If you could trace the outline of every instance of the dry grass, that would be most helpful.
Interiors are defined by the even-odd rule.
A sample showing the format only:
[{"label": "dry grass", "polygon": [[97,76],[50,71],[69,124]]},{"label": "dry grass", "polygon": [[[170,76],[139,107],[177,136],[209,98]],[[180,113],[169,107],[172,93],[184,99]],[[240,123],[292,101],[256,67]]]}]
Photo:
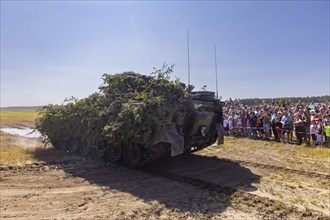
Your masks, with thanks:
[{"label": "dry grass", "polygon": [[323,173],[329,173],[330,149],[317,147],[315,148],[307,147],[303,145],[299,146],[294,144],[285,144],[276,142],[272,140],[268,141],[262,140],[254,140],[247,138],[243,138],[225,137],[225,141],[224,145],[219,145],[215,144],[208,148],[206,148],[196,153],[207,156],[216,156],[220,158],[224,158],[254,162],[295,169],[320,172]]},{"label": "dry grass", "polygon": [[225,137],[225,144],[221,148],[239,148],[240,150],[253,151],[275,151],[278,153],[286,153],[291,152],[297,157],[307,158],[306,157],[317,159],[330,159],[330,148],[320,147],[313,148],[311,147],[307,147],[303,145],[299,146],[294,144],[285,144],[272,141],[253,140],[246,138],[241,138]]},{"label": "dry grass", "polygon": [[1,132],[0,135],[0,165],[20,165],[33,162],[42,161],[48,162],[56,160],[61,158],[65,153],[57,151],[51,147],[44,147],[40,140],[36,138],[28,138],[11,135],[6,134]]},{"label": "dry grass", "polygon": [[29,163],[38,162],[42,161],[47,162],[53,161],[62,158],[65,154],[64,152],[56,151],[55,149],[51,148],[41,148],[39,147],[27,148],[16,146],[6,146],[0,148],[0,165],[21,165]]},{"label": "dry grass", "polygon": [[301,155],[306,156],[317,157],[330,159],[330,150],[329,148],[319,147],[314,148],[306,147],[296,146],[297,152]]}]

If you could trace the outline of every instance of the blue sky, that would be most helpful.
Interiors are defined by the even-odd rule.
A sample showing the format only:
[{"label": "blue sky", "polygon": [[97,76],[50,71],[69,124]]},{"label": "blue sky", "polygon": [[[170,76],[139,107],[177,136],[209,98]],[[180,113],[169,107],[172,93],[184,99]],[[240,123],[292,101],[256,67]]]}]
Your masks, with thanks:
[{"label": "blue sky", "polygon": [[219,94],[225,99],[234,98],[312,96],[329,95],[329,1],[162,1],[126,1],[122,2],[106,1],[1,1],[1,106],[60,104],[67,97],[73,96],[83,98],[97,91],[102,82],[101,77],[103,73],[120,73],[126,71],[133,71],[143,74],[151,74],[153,67],[160,68],[164,62],[175,65],[173,76],[180,78],[183,82],[187,83],[187,28],[190,34],[190,62],[191,82],[198,91],[204,84],[208,90],[215,91],[214,45],[217,44],[217,59]]}]

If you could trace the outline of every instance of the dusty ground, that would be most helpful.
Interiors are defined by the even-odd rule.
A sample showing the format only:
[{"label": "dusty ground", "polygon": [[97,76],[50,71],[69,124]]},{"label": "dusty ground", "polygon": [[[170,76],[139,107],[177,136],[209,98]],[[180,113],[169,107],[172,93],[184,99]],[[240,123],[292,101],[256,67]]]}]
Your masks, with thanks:
[{"label": "dusty ground", "polygon": [[[0,170],[0,219],[329,219],[330,197],[329,149],[309,148],[255,140],[226,138],[226,144],[222,146],[213,145],[191,155],[187,155],[155,162],[140,170],[134,170],[103,162],[98,162],[57,152],[50,148],[43,148],[39,140],[17,137],[1,133]],[[12,156],[10,149],[26,149],[19,152],[21,159],[17,161],[8,159]],[[26,158],[21,155],[27,154]]]},{"label": "dusty ground", "polygon": [[82,160],[77,160],[68,164],[46,165],[34,164],[22,167],[11,167],[1,168],[1,219],[41,219],[45,218],[58,219],[130,219],[134,218],[141,219],[186,219],[220,218],[243,219],[258,219],[262,217],[255,213],[250,213],[229,207],[227,202],[210,192],[185,184],[139,171]]}]

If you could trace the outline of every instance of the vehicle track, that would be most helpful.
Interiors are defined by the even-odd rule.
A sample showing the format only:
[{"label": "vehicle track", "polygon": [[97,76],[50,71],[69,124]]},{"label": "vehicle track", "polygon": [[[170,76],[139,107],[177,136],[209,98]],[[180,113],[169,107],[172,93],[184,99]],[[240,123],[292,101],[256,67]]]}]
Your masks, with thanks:
[{"label": "vehicle track", "polygon": [[182,175],[159,169],[152,167],[148,168],[143,170],[143,172],[159,176],[183,183],[191,185],[200,189],[206,190],[210,192],[215,193],[221,196],[227,200],[226,202],[230,203],[235,206],[235,208],[241,209],[244,211],[250,210],[251,208],[255,209],[258,213],[262,213],[262,217],[265,219],[272,219],[303,218],[320,219],[318,220],[329,219],[316,211],[305,211],[299,210],[295,207],[286,205],[282,202],[263,197],[253,194],[243,191],[245,190],[227,187],[201,179],[190,176]]}]

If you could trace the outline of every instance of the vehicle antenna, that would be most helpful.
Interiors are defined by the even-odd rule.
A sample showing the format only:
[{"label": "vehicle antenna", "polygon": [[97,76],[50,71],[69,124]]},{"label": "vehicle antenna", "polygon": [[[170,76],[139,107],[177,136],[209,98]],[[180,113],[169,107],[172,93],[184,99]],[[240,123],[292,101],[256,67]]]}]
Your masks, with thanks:
[{"label": "vehicle antenna", "polygon": [[217,63],[216,48],[216,43],[215,45],[215,69],[216,83],[216,99],[218,99],[218,86],[217,71]]},{"label": "vehicle antenna", "polygon": [[190,64],[189,49],[189,29],[187,29],[187,36],[188,50],[188,86],[190,86]]}]

